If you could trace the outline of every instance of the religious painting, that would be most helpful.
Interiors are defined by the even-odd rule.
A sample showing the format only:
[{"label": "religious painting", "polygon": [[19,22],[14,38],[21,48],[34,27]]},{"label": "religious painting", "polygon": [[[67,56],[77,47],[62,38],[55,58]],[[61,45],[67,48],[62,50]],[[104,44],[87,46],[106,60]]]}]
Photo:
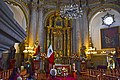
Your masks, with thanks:
[{"label": "religious painting", "polygon": [[59,18],[56,22],[56,26],[61,26],[62,24],[62,23]]},{"label": "religious painting", "polygon": [[57,36],[57,34],[54,38],[54,44],[55,42],[54,49],[55,50],[62,50],[62,43],[63,39],[62,41],[62,35]]},{"label": "religious painting", "polygon": [[60,17],[56,17],[55,22],[55,26],[58,27],[58,26],[61,27],[63,26],[62,18]]},{"label": "religious painting", "polygon": [[119,46],[119,27],[113,27],[111,28],[101,29],[101,48],[114,48],[118,46]]}]

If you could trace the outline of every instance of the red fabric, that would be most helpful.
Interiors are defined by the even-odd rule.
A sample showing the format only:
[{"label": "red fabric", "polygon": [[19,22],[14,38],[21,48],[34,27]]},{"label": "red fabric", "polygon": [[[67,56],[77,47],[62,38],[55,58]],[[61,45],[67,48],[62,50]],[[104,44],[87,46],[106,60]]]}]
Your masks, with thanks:
[{"label": "red fabric", "polygon": [[50,70],[52,69],[53,64],[49,63],[48,73],[50,74]]},{"label": "red fabric", "polygon": [[62,76],[58,77],[51,78],[53,77],[51,77],[47,80],[77,80],[74,78],[69,76],[65,77],[60,77]]},{"label": "red fabric", "polygon": [[9,69],[13,69],[15,65],[16,60],[15,59],[11,59],[10,61],[9,59],[9,65],[10,63],[9,68]]},{"label": "red fabric", "polygon": [[49,63],[54,64],[54,54],[53,52],[49,58],[48,57]]}]

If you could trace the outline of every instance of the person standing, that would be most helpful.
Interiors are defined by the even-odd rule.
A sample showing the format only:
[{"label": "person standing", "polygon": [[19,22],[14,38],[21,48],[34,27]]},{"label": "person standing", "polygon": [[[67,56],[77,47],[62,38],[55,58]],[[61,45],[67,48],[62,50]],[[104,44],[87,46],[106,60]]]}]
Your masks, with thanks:
[{"label": "person standing", "polygon": [[119,47],[116,47],[115,50],[116,51],[114,55],[113,54],[113,59],[115,63],[115,67],[118,68],[119,68],[118,58],[119,52]]},{"label": "person standing", "polygon": [[18,68],[14,68],[12,73],[9,79],[10,80],[22,80],[22,77],[20,76],[20,72]]}]

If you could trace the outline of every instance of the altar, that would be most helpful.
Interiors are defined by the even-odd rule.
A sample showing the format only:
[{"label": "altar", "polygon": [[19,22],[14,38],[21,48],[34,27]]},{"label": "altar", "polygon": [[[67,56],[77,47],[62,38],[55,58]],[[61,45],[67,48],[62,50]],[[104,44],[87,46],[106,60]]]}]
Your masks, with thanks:
[{"label": "altar", "polygon": [[71,72],[71,65],[67,64],[56,64],[54,65],[56,70],[57,70],[57,76],[68,76]]}]

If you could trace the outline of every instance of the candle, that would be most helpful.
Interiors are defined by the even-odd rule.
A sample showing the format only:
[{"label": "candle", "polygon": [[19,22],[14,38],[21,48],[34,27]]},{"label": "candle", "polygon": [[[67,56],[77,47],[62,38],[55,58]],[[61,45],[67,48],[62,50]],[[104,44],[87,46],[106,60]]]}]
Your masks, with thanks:
[{"label": "candle", "polygon": [[24,70],[24,66],[21,66],[21,71]]}]

